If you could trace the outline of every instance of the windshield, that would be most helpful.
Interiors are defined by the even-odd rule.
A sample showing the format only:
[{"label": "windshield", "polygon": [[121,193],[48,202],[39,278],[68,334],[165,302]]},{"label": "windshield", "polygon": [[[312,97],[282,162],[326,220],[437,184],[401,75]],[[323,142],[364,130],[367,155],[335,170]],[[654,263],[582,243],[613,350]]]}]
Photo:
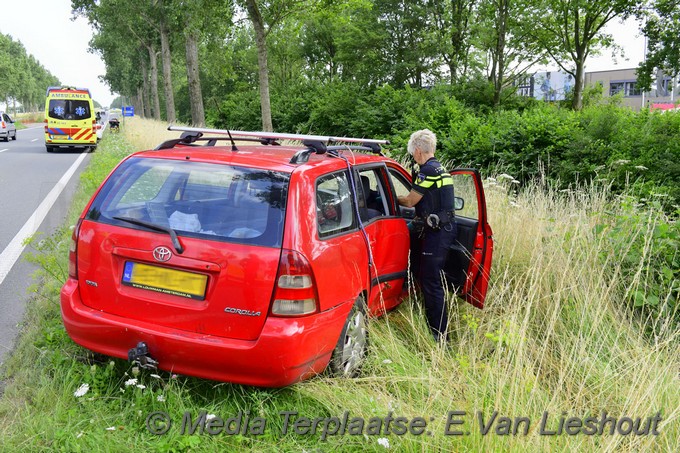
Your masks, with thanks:
[{"label": "windshield", "polygon": [[92,116],[90,110],[89,102],[85,100],[57,99],[50,99],[49,103],[48,114],[50,118],[64,120],[80,120],[89,118]]},{"label": "windshield", "polygon": [[128,219],[138,220],[174,230],[178,236],[203,237],[207,239],[267,246],[281,246],[288,176],[284,173],[224,165],[142,158],[132,158],[122,164],[108,180],[94,201],[86,217],[91,220],[133,228],[145,228],[140,222],[134,223]]}]

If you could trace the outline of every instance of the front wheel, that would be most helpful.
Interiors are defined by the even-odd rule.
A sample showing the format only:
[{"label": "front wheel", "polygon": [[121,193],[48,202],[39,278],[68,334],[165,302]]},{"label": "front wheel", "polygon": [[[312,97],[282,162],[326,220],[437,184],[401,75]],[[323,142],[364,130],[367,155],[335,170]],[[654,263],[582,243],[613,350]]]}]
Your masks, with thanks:
[{"label": "front wheel", "polygon": [[367,352],[368,342],[367,317],[365,300],[363,296],[359,296],[355,302],[348,316],[330,360],[328,367],[331,375],[341,377],[357,377]]}]

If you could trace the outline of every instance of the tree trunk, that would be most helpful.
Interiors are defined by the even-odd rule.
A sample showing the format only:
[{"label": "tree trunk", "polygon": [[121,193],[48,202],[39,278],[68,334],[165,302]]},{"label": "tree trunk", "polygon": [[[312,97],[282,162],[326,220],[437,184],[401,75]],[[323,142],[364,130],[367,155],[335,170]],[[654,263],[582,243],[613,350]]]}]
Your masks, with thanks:
[{"label": "tree trunk", "polygon": [[262,117],[262,126],[264,131],[273,131],[269,90],[269,75],[268,71],[266,34],[262,17],[257,5],[256,0],[246,0],[247,9],[255,31],[258,58],[260,94]]},{"label": "tree trunk", "polygon": [[195,126],[205,126],[205,116],[200,79],[198,57],[198,32],[193,30],[186,33],[186,59],[188,83],[191,109],[192,123]]},{"label": "tree trunk", "polygon": [[139,105],[137,109],[136,108],[137,115],[142,116],[143,118],[146,105],[146,103],[144,97],[144,91],[142,87],[138,87],[137,94],[138,103]]},{"label": "tree trunk", "polygon": [[576,60],[576,69],[573,101],[572,102],[572,110],[578,111],[582,109],[582,98],[584,79],[584,66],[585,60],[579,53]]},{"label": "tree trunk", "polygon": [[500,0],[497,5],[496,13],[496,38],[494,78],[494,96],[493,101],[494,107],[499,107],[501,102],[501,95],[503,87],[505,67],[505,52],[507,25],[509,10],[508,0]]},{"label": "tree trunk", "polygon": [[140,113],[143,117],[147,118],[151,118],[151,106],[149,88],[149,76],[148,72],[147,63],[144,57],[140,58],[141,62],[142,80],[142,98],[144,102],[144,110]]},{"label": "tree trunk", "polygon": [[161,120],[160,109],[160,102],[158,88],[158,78],[157,57],[156,52],[153,46],[148,46],[147,48],[149,52],[151,71],[151,92],[153,99],[153,118],[159,121]]},{"label": "tree trunk", "polygon": [[171,123],[176,122],[176,116],[172,81],[171,58],[171,54],[169,42],[169,31],[166,23],[164,19],[161,19],[160,35],[161,39],[161,52],[162,62],[164,90],[166,105],[166,113],[167,121]]}]

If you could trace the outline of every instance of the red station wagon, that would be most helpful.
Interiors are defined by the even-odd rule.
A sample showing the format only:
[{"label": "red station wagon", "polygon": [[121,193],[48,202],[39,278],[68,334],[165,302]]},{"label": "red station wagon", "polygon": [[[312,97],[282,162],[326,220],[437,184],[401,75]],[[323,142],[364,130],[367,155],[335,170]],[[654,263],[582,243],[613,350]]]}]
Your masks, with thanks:
[{"label": "red station wagon", "polygon": [[[181,138],[165,142],[153,150],[136,153],[123,160],[94,194],[74,229],[69,259],[69,276],[61,291],[62,318],[72,340],[93,351],[181,374],[257,386],[285,386],[328,369],[334,375],[355,376],[367,351],[367,316],[378,316],[397,306],[406,294],[409,244],[408,222],[415,210],[398,206],[397,195],[409,193],[411,176],[400,164],[380,154],[382,141],[333,137],[170,127],[183,133]],[[457,207],[458,241],[450,250],[446,271],[448,283],[464,299],[482,309],[492,259],[492,240],[480,175],[474,168],[453,170]],[[302,146],[278,145],[281,140],[302,141]],[[253,145],[236,145],[233,139],[255,141]],[[231,145],[218,146],[230,133]]]}]

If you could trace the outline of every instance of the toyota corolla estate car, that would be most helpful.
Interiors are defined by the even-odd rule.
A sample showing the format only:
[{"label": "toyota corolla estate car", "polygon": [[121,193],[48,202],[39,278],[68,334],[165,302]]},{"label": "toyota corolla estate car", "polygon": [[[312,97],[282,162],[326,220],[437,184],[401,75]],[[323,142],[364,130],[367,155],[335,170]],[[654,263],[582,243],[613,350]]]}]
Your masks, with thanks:
[{"label": "toyota corolla estate car", "polygon": [[[413,209],[398,207],[397,195],[410,191],[410,174],[398,163],[380,154],[381,141],[348,138],[171,127],[184,132],[181,138],[165,142],[153,150],[136,153],[123,160],[99,188],[82,213],[73,233],[69,259],[69,276],[61,291],[62,318],[72,340],[90,350],[181,374],[257,386],[284,386],[327,370],[333,375],[350,376],[356,375],[367,349],[367,317],[380,315],[397,306],[406,294],[409,244],[408,219],[413,217]],[[447,280],[462,298],[482,309],[492,258],[492,233],[487,221],[484,194],[479,173],[472,168],[452,171],[458,198],[458,240],[448,253]],[[303,145],[280,145],[282,141],[301,141]]]}]

